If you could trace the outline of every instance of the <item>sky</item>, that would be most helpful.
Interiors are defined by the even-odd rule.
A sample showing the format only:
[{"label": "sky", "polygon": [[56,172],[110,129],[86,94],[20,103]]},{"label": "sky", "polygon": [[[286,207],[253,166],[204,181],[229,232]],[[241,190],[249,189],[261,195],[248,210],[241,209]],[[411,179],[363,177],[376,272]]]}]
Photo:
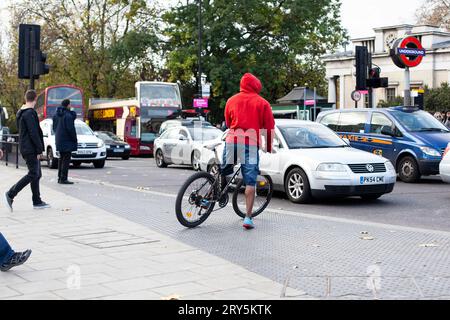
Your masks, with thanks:
[{"label": "sky", "polygon": [[[355,38],[373,35],[373,28],[377,27],[394,25],[406,23],[416,23],[415,12],[426,0],[342,0],[341,14],[344,27],[348,30],[351,38]],[[8,20],[9,14],[6,8],[9,2],[14,2],[14,0],[0,0],[0,33]],[[164,0],[167,1],[173,1],[177,2],[177,0]]]}]

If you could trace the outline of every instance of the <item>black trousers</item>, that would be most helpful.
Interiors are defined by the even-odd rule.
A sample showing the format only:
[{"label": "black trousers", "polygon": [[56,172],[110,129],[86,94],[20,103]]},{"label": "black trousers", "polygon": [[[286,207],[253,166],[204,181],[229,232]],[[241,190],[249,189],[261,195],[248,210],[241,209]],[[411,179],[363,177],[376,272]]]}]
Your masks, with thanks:
[{"label": "black trousers", "polygon": [[14,199],[20,191],[22,191],[29,183],[31,187],[33,204],[36,205],[41,203],[39,182],[42,175],[40,160],[37,159],[37,155],[24,155],[23,157],[26,162],[28,168],[28,172],[26,176],[25,176],[20,180],[9,190],[8,194],[10,198]]},{"label": "black trousers", "polygon": [[60,157],[58,161],[58,180],[61,181],[67,181],[68,179],[68,174],[71,158],[71,152],[60,152]]}]

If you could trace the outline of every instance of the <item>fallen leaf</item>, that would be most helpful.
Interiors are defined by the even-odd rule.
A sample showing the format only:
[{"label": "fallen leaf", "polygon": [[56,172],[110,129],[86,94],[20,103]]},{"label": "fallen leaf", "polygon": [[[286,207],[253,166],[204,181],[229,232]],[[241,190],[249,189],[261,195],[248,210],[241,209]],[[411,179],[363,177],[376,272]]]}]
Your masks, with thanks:
[{"label": "fallen leaf", "polygon": [[161,300],[180,300],[180,296],[175,294],[165,297],[162,297]]},{"label": "fallen leaf", "polygon": [[362,240],[366,240],[370,241],[371,240],[375,240],[375,238],[370,236],[365,236],[367,237],[363,237],[359,238]]},{"label": "fallen leaf", "polygon": [[316,244],[313,244],[313,247],[318,248],[322,247],[321,246]]},{"label": "fallen leaf", "polygon": [[370,233],[366,231],[362,231],[361,234],[363,235],[367,235]]},{"label": "fallen leaf", "polygon": [[71,211],[71,208],[65,208],[60,211],[66,212]]}]

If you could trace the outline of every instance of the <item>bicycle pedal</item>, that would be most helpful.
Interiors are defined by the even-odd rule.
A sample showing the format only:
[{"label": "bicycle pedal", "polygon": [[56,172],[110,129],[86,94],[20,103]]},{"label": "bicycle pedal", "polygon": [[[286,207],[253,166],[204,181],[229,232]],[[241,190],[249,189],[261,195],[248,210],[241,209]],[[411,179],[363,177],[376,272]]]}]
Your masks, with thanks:
[{"label": "bicycle pedal", "polygon": [[228,205],[229,201],[229,195],[227,194],[225,194],[219,201],[218,203],[220,208],[222,209],[224,208]]}]

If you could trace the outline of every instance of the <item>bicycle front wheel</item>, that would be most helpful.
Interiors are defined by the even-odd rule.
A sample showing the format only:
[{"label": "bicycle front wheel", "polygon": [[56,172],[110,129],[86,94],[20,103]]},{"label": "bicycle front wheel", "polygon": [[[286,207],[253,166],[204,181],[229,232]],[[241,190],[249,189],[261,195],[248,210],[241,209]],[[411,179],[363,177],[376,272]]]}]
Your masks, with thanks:
[{"label": "bicycle front wheel", "polygon": [[195,174],[188,179],[181,188],[177,196],[175,209],[176,211],[176,216],[179,222],[184,226],[188,228],[194,228],[200,225],[209,217],[215,206],[215,179],[211,174],[204,172],[200,172]]},{"label": "bicycle front wheel", "polygon": [[[255,199],[253,209],[252,217],[255,217],[262,213],[268,206],[272,198],[274,189],[273,188],[273,182],[270,176],[258,176],[256,188],[255,193]],[[234,211],[239,217],[244,218],[246,217],[246,213],[247,211],[246,206],[245,187],[242,179],[237,185],[235,190],[233,194],[233,198],[232,202]]]}]

